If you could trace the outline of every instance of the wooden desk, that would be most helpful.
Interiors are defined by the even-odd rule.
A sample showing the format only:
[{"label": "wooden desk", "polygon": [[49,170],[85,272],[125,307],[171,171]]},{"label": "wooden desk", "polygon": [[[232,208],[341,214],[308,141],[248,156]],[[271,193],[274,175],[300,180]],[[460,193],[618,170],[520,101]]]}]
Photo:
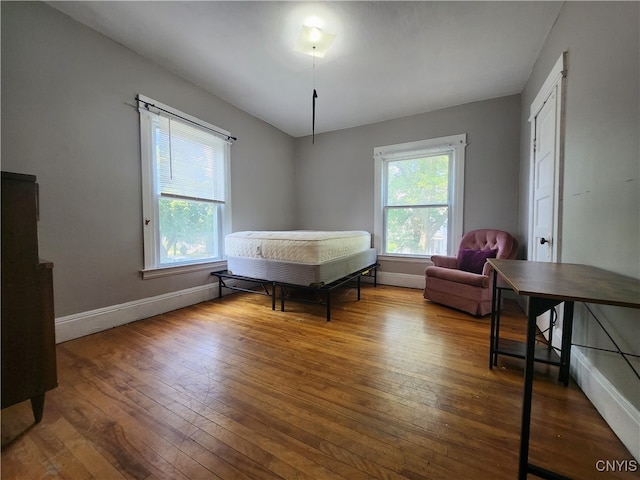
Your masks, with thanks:
[{"label": "wooden desk", "polygon": [[[487,259],[495,270],[493,286],[496,300],[497,280],[499,275],[515,293],[530,297],[527,325],[524,384],[519,465],[519,479],[526,480],[528,472],[545,479],[565,479],[568,478],[528,462],[531,410],[533,386],[533,371],[535,356],[536,317],[561,302],[565,302],[563,329],[568,329],[563,335],[563,351],[570,348],[574,302],[594,303],[633,308],[640,308],[640,280],[587,265],[537,262],[519,260]],[[492,316],[496,313],[498,306],[494,300]]]}]

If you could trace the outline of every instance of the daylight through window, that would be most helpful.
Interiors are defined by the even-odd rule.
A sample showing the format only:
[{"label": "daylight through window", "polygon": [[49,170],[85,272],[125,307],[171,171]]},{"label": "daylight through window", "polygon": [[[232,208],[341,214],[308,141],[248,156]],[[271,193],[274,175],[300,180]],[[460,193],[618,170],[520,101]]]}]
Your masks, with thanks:
[{"label": "daylight through window", "polygon": [[464,163],[464,148],[466,144],[466,134],[448,137],[376,148],[374,152],[376,163],[376,238],[380,254],[392,256],[416,256],[445,255],[453,251],[452,245],[458,241],[462,233],[462,194]]},{"label": "daylight through window", "polygon": [[[228,167],[229,143],[224,137],[212,132],[204,122],[198,121],[202,127],[193,123],[186,114],[170,109],[179,116],[169,115],[158,109],[140,107],[143,180],[143,210],[145,221],[145,269],[221,260],[223,256],[223,240],[228,222]],[[160,107],[158,102],[148,99],[149,103]],[[161,106],[161,110],[170,110],[165,106]],[[218,131],[222,131],[216,127],[209,126]]]}]

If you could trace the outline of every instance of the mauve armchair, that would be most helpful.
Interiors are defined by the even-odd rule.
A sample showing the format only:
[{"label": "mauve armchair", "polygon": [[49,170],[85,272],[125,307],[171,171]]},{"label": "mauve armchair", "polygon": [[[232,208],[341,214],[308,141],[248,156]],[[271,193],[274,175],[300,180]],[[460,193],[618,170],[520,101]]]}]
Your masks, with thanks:
[{"label": "mauve armchair", "polygon": [[468,232],[462,237],[456,257],[435,255],[431,257],[433,265],[426,268],[426,282],[423,297],[431,301],[455,308],[477,316],[483,316],[491,313],[492,303],[493,268],[486,262],[486,258],[497,258],[512,259],[516,256],[518,245],[517,240],[507,232],[493,229],[481,229]]}]

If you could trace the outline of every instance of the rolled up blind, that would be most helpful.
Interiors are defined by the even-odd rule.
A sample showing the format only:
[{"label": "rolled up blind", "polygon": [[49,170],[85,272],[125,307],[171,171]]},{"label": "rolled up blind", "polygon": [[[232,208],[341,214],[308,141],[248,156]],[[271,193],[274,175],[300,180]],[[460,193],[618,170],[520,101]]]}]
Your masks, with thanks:
[{"label": "rolled up blind", "polygon": [[225,198],[225,175],[224,175],[226,140],[203,129],[174,118],[156,115],[154,119],[154,130],[159,193],[166,196],[173,196],[207,201],[224,202]]}]

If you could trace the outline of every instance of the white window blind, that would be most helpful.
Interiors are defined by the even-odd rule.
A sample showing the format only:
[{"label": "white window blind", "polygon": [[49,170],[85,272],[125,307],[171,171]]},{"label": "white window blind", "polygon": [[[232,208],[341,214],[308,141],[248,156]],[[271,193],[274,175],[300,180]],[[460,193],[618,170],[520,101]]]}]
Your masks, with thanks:
[{"label": "white window blind", "polygon": [[145,278],[157,275],[151,271],[170,268],[182,274],[189,265],[223,261],[224,256],[223,245],[224,236],[231,231],[230,186],[229,163],[231,137],[229,133],[189,115],[145,97],[138,96],[140,119],[144,230],[144,266]]},{"label": "white window blind", "polygon": [[195,199],[225,202],[225,190],[224,161],[226,145],[226,141],[202,129],[169,117],[155,116],[155,125],[157,140],[157,151],[159,174],[159,185],[161,195],[184,197]]}]

